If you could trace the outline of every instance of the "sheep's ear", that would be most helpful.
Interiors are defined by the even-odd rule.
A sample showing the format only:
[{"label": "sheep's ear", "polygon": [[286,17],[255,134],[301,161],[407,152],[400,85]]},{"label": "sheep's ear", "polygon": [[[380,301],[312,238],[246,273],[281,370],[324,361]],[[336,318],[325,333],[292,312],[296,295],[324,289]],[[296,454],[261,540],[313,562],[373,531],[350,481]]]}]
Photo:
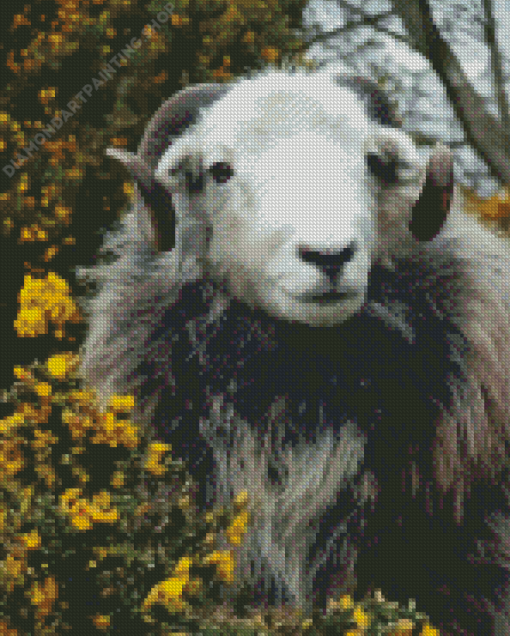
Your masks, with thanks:
[{"label": "sheep's ear", "polygon": [[433,239],[439,232],[449,212],[453,190],[453,158],[450,150],[442,144],[437,143],[428,162],[425,182],[418,200],[413,209],[411,221],[409,227],[415,238],[419,241],[428,241]]},{"label": "sheep's ear", "polygon": [[150,214],[155,236],[155,248],[158,252],[171,250],[175,243],[175,220],[171,194],[160,182],[156,180],[149,165],[138,155],[114,148],[108,148],[105,154],[118,160],[128,169],[137,185],[139,191]]}]

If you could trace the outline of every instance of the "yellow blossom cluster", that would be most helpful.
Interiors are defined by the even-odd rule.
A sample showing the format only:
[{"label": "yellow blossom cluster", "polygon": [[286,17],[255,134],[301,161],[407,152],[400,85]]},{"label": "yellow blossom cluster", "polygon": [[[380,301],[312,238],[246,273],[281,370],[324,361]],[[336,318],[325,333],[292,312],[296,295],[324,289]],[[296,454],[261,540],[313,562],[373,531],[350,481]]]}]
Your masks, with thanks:
[{"label": "yellow blossom cluster", "polygon": [[[3,570],[9,580],[6,587],[11,592],[18,577],[27,571],[27,552],[31,550],[35,550],[41,547],[41,538],[37,530],[35,529],[30,532],[18,535],[18,539],[4,560],[0,562],[0,570]],[[0,631],[0,635],[5,632]]]},{"label": "yellow blossom cluster", "polygon": [[35,529],[30,532],[20,535],[20,540],[22,544],[28,550],[33,550],[39,548],[41,545],[41,539],[38,531]]},{"label": "yellow blossom cluster", "polygon": [[39,409],[34,408],[31,404],[23,402],[18,406],[17,411],[22,413],[25,418],[30,422],[39,424],[47,422],[52,410],[51,399],[42,397],[41,401],[41,405]]},{"label": "yellow blossom cluster", "polygon": [[123,190],[124,194],[129,195],[133,195],[134,193],[134,187],[132,183],[128,182],[124,182],[123,186]]},{"label": "yellow blossom cluster", "polygon": [[234,501],[234,508],[237,512],[237,513],[230,525],[226,531],[227,538],[230,543],[235,546],[241,545],[243,535],[246,533],[249,519],[248,504],[248,494],[246,490],[242,490],[236,497]]},{"label": "yellow blossom cluster", "polygon": [[0,433],[8,433],[17,428],[24,423],[25,419],[24,415],[20,412],[17,412],[12,415],[4,418],[0,420]]},{"label": "yellow blossom cluster", "polygon": [[[12,415],[0,420],[0,431],[4,433],[11,432],[18,427],[26,422],[38,424],[42,423],[46,423],[51,412],[51,400],[43,396],[41,408],[37,409],[31,404],[24,402],[19,403],[16,408],[16,412]],[[34,388],[36,385],[34,382]]]},{"label": "yellow blossom cluster", "polygon": [[114,448],[121,444],[129,448],[133,449],[137,447],[139,442],[139,436],[137,428],[133,424],[128,421],[117,419],[115,414],[111,412],[99,413],[96,420],[95,426],[97,433],[89,440],[95,444],[104,443],[109,445]]},{"label": "yellow blossom cluster", "polygon": [[55,246],[50,246],[52,247],[47,248],[43,256],[43,258],[45,262],[49,262],[58,252],[59,248]]},{"label": "yellow blossom cluster", "polygon": [[20,242],[48,241],[48,233],[42,229],[40,225],[35,223],[28,226],[22,226],[20,233]]},{"label": "yellow blossom cluster", "polygon": [[248,510],[243,510],[238,514],[237,514],[231,524],[226,531],[227,538],[230,543],[235,546],[241,545],[243,535],[246,534],[249,515]]},{"label": "yellow blossom cluster", "polygon": [[13,27],[14,29],[22,25],[31,25],[31,23],[29,19],[23,14],[17,14],[14,16],[13,23]]},{"label": "yellow blossom cluster", "polygon": [[171,451],[171,445],[157,442],[154,442],[149,445],[148,450],[147,457],[145,461],[144,468],[153,474],[153,475],[160,476],[164,474],[166,470],[166,466],[160,462],[166,452]]},{"label": "yellow blossom cluster", "polygon": [[2,578],[4,575],[9,579],[5,588],[10,592],[13,588],[17,578],[21,575],[26,572],[27,568],[26,551],[22,546],[16,546],[7,556],[4,560],[0,562],[0,570],[2,570]]},{"label": "yellow blossom cluster", "polygon": [[174,12],[171,16],[171,20],[172,26],[176,27],[180,27],[184,25],[188,25],[190,23],[190,19],[188,16],[182,15],[175,13]]},{"label": "yellow blossom cluster", "polygon": [[71,179],[82,179],[84,175],[84,170],[78,167],[78,166],[74,166],[70,168],[65,170],[65,177]]},{"label": "yellow blossom cluster", "polygon": [[37,382],[34,388],[36,393],[40,396],[38,397],[46,398],[50,397],[52,392],[52,385],[46,382]]},{"label": "yellow blossom cluster", "polygon": [[371,621],[371,617],[361,606],[357,606],[354,611],[353,617],[357,624],[358,628],[365,630],[369,628]]},{"label": "yellow blossom cluster", "polygon": [[[169,611],[174,612],[182,611],[186,606],[184,595],[194,595],[200,590],[202,583],[199,579],[190,579],[190,569],[192,562],[192,557],[182,557],[171,576],[155,585],[151,590],[143,604],[144,609],[148,610],[153,604],[159,603],[165,606]],[[202,559],[202,565],[216,565],[217,576],[224,582],[232,583],[234,579],[235,558],[232,550],[216,550]]]},{"label": "yellow blossom cluster", "polygon": [[[77,413],[68,407],[62,410],[62,422],[67,425],[74,440],[82,438],[85,436],[87,429],[92,429],[94,426],[94,418],[88,413]],[[72,399],[77,399],[75,394],[79,392],[73,392]]]},{"label": "yellow blossom cluster", "polygon": [[110,482],[112,486],[117,488],[123,486],[125,483],[125,474],[121,471],[115,471],[112,476],[111,482]]},{"label": "yellow blossom cluster", "polygon": [[[361,636],[369,628],[372,621],[370,614],[365,611],[360,605],[356,606],[353,599],[350,595],[346,594],[341,596],[337,599],[329,599],[328,604],[329,609],[342,611],[353,610],[353,618],[357,624],[356,628],[345,631],[346,636]],[[405,618],[401,618],[393,628],[388,633],[389,636],[410,636],[414,632],[415,624],[411,619]],[[440,632],[429,624],[427,622],[420,631],[420,636],[440,636]],[[384,599],[378,589],[374,594],[374,598],[382,603]]]},{"label": "yellow blossom cluster", "polygon": [[36,580],[29,592],[29,593],[32,604],[37,606],[38,610],[37,613],[40,620],[49,614],[58,595],[58,587],[55,579],[52,575],[45,579],[43,586]]},{"label": "yellow blossom cluster", "polygon": [[115,136],[117,137],[112,137],[110,140],[110,144],[114,146],[125,148],[127,146],[128,142],[128,141],[127,137],[119,137]]},{"label": "yellow blossom cluster", "polygon": [[53,355],[47,359],[46,364],[48,371],[52,377],[62,380],[78,365],[78,356],[70,352],[66,352]]},{"label": "yellow blossom cluster", "polygon": [[183,589],[187,582],[187,579],[180,577],[172,577],[160,582],[152,588],[144,603],[144,608],[148,609],[155,603],[159,603],[165,606],[169,611],[173,612],[182,611],[185,606],[182,596]]},{"label": "yellow blossom cluster", "polygon": [[213,77],[216,79],[228,79],[232,77],[232,73],[228,70],[230,66],[231,62],[230,56],[224,56],[223,59],[222,66],[217,69],[213,70]]},{"label": "yellow blossom cluster", "polygon": [[[94,444],[105,443],[114,448],[120,444],[132,449],[137,447],[139,442],[139,433],[137,427],[130,421],[117,418],[117,412],[125,413],[131,411],[134,406],[134,396],[113,396],[110,401],[110,411],[105,413],[98,411],[94,405],[95,395],[92,391],[80,390],[73,390],[68,393],[68,399],[76,404],[73,408],[67,407],[62,410],[62,420],[69,428],[73,439],[79,439],[84,437],[87,430],[94,430],[96,434],[89,440]],[[67,359],[50,359],[53,375],[66,373]],[[70,357],[72,366],[76,362]]]},{"label": "yellow blossom cluster", "polygon": [[48,104],[49,101],[54,99],[56,95],[56,87],[51,87],[47,89],[41,89],[39,92],[39,99],[42,104]]},{"label": "yellow blossom cluster", "polygon": [[[48,207],[50,200],[58,197],[61,193],[61,188],[54,183],[41,187],[41,207]],[[44,147],[47,145],[45,143]]]},{"label": "yellow blossom cluster", "polygon": [[232,583],[234,579],[234,572],[235,562],[233,552],[232,550],[214,550],[211,554],[206,556],[204,560],[204,564],[215,564],[219,578],[226,583]]},{"label": "yellow blossom cluster", "polygon": [[118,412],[131,412],[134,408],[135,404],[134,395],[114,395],[110,397],[109,403],[109,407],[111,411]]},{"label": "yellow blossom cluster", "polygon": [[103,615],[97,614],[92,617],[92,620],[96,628],[103,630],[108,628],[110,625],[110,617],[107,615]]},{"label": "yellow blossom cluster", "polygon": [[163,605],[171,612],[182,611],[186,604],[182,597],[184,589],[190,581],[189,572],[192,561],[190,557],[182,557],[179,561],[172,576],[160,582],[153,587],[144,601],[143,606],[145,610],[149,609],[153,604],[158,603]]},{"label": "yellow blossom cluster", "polygon": [[92,404],[95,399],[95,392],[88,390],[73,390],[68,392],[68,396],[70,400],[79,404]]},{"label": "yellow blossom cluster", "polygon": [[279,50],[273,47],[266,47],[261,50],[261,55],[266,61],[266,62],[274,64],[278,61],[279,55]]},{"label": "yellow blossom cluster", "polygon": [[157,75],[153,77],[153,81],[155,84],[159,84],[164,82],[168,80],[168,72],[164,69]]},{"label": "yellow blossom cluster", "polygon": [[80,496],[82,492],[80,488],[69,488],[60,497],[60,510],[69,516],[72,524],[77,528],[82,531],[88,530],[92,527],[94,522],[99,523],[113,523],[119,519],[119,514],[117,509],[111,507],[110,497],[110,493],[104,490],[93,495],[92,501]]},{"label": "yellow blossom cluster", "polygon": [[49,34],[47,39],[53,51],[58,51],[59,47],[60,48],[64,41],[63,36],[61,33],[53,33]]},{"label": "yellow blossom cluster", "polygon": [[[200,590],[202,583],[200,579],[190,579],[190,568],[192,564],[192,557],[183,557],[179,561],[174,571],[170,577],[154,586],[145,600],[143,605],[146,610],[156,603],[163,604],[168,610],[173,612],[182,611],[186,606],[185,598],[196,593]],[[234,581],[235,560],[234,551],[230,549],[216,550],[199,560],[201,565],[215,565],[218,578],[222,581],[229,584]],[[246,491],[241,491],[234,501],[234,509],[237,509],[237,513],[227,531],[227,535],[232,544],[239,545],[248,523],[248,513],[247,509],[248,495]],[[164,444],[153,444],[153,453],[157,454],[170,450],[170,445]]]},{"label": "yellow blossom cluster", "polygon": [[80,313],[70,294],[70,289],[68,283],[54,272],[49,272],[46,278],[36,278],[29,274],[24,277],[24,285],[18,296],[20,307],[17,318],[14,324],[19,336],[26,336],[30,337],[48,333],[48,322],[52,321],[56,325],[55,334],[56,338],[63,338],[63,327],[65,322],[80,322]]},{"label": "yellow blossom cluster", "polygon": [[354,607],[354,601],[352,597],[350,595],[346,594],[347,595],[341,595],[339,599],[335,604],[338,605],[339,609],[344,610],[342,611],[353,609]]},{"label": "yellow blossom cluster", "polygon": [[28,173],[24,172],[20,174],[20,179],[18,183],[17,188],[18,192],[22,193],[28,190],[30,186],[30,183]]},{"label": "yellow blossom cluster", "polygon": [[49,140],[44,144],[43,149],[46,152],[51,153],[51,156],[49,160],[50,165],[55,166],[62,163],[65,159],[64,150],[68,152],[70,156],[76,154],[77,150],[76,136],[71,134],[72,135],[68,135],[67,139],[61,138],[53,140]]},{"label": "yellow blossom cluster", "polygon": [[13,73],[18,73],[20,68],[19,64],[15,62],[14,57],[14,52],[12,49],[8,54],[7,58],[6,65]]},{"label": "yellow blossom cluster", "polygon": [[35,439],[32,442],[32,448],[37,449],[46,449],[55,444],[59,441],[59,438],[55,436],[48,430],[42,430],[34,427],[33,431]]}]

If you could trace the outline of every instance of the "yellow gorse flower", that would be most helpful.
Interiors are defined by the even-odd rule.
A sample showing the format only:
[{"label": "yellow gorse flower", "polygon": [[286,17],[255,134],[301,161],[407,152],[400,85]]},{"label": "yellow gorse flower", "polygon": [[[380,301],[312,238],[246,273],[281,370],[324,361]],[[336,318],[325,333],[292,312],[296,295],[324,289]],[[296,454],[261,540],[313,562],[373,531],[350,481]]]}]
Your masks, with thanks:
[{"label": "yellow gorse flower", "polygon": [[16,428],[24,423],[25,419],[24,415],[21,413],[15,413],[12,415],[7,417],[0,420],[0,432],[7,433],[12,429]]},{"label": "yellow gorse flower", "polygon": [[110,616],[106,615],[101,615],[97,614],[92,617],[92,620],[95,626],[99,629],[105,629],[109,627],[110,625]]},{"label": "yellow gorse flower", "polygon": [[109,403],[109,407],[112,411],[117,412],[129,412],[133,410],[135,405],[134,396],[130,395],[124,395],[126,396],[118,395],[113,395],[110,399]]},{"label": "yellow gorse flower", "polygon": [[367,629],[370,625],[371,621],[370,615],[365,612],[361,607],[356,607],[354,611],[354,615],[353,617],[359,627],[363,629]]},{"label": "yellow gorse flower", "polygon": [[172,445],[158,442],[154,442],[149,445],[148,450],[147,457],[145,461],[144,468],[156,476],[162,476],[166,471],[166,466],[160,463],[162,458],[165,453],[171,450],[171,446]]},{"label": "yellow gorse flower", "polygon": [[42,586],[37,580],[33,585],[30,591],[31,602],[38,607],[38,617],[42,618],[50,613],[53,605],[58,595],[58,589],[56,581],[54,577],[51,576],[46,578]]},{"label": "yellow gorse flower", "polygon": [[91,501],[85,498],[80,497],[82,489],[72,488],[65,491],[60,499],[60,510],[70,517],[72,525],[83,531],[87,530],[93,527],[94,522],[103,523],[113,523],[119,519],[119,514],[117,509],[111,507],[110,498],[110,494],[106,491],[102,491],[94,495]]},{"label": "yellow gorse flower", "polygon": [[53,272],[49,272],[47,278],[34,278],[29,274],[24,277],[24,284],[19,293],[19,300],[20,308],[14,324],[19,335],[31,337],[48,333],[48,322],[56,324],[56,335],[60,334],[66,321],[77,322],[81,319],[79,311],[70,294],[70,288],[66,281]]},{"label": "yellow gorse flower", "polygon": [[25,547],[30,550],[39,548],[41,544],[41,539],[39,535],[37,530],[34,530],[28,533],[21,535],[21,539]]},{"label": "yellow gorse flower", "polygon": [[354,602],[351,596],[349,595],[343,595],[339,598],[338,602],[340,609],[344,610],[348,610],[353,608],[354,606]]},{"label": "yellow gorse flower", "polygon": [[243,510],[235,517],[231,525],[227,528],[226,533],[229,542],[233,545],[238,546],[241,544],[243,535],[246,533],[248,521],[248,510]]},{"label": "yellow gorse flower", "polygon": [[154,586],[145,600],[143,605],[145,609],[149,608],[155,603],[163,604],[170,611],[180,611],[186,606],[182,598],[184,588],[189,581],[189,571],[192,561],[190,557],[182,557],[179,561],[175,569],[174,575]]},{"label": "yellow gorse flower", "polygon": [[104,443],[109,445],[114,448],[121,444],[129,448],[137,448],[139,441],[139,433],[137,427],[128,421],[120,420],[116,418],[114,413],[108,412],[106,413],[100,413],[95,424],[97,432],[90,440],[93,444]]},{"label": "yellow gorse flower", "polygon": [[69,352],[65,353],[62,353],[51,356],[46,362],[49,373],[54,377],[58,379],[64,379],[68,374],[76,365],[78,360],[76,356]]},{"label": "yellow gorse flower", "polygon": [[36,384],[35,389],[36,393],[41,397],[48,397],[50,396],[52,392],[52,388],[50,384],[45,382],[40,382]]},{"label": "yellow gorse flower", "polygon": [[234,558],[231,550],[216,550],[203,559],[205,564],[215,564],[217,568],[217,572],[220,579],[228,583],[232,583],[234,579]]}]

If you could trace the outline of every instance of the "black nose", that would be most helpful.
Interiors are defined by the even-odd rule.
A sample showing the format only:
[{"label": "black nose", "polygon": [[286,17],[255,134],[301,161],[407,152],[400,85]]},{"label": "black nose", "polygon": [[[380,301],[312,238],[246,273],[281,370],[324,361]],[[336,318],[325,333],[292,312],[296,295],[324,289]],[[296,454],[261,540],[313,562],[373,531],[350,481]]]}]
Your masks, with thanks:
[{"label": "black nose", "polygon": [[298,247],[298,252],[300,257],[304,262],[313,264],[324,271],[327,276],[333,280],[345,264],[349,262],[353,257],[355,252],[355,243],[351,242],[348,246],[338,249],[314,249],[308,246],[302,246]]}]

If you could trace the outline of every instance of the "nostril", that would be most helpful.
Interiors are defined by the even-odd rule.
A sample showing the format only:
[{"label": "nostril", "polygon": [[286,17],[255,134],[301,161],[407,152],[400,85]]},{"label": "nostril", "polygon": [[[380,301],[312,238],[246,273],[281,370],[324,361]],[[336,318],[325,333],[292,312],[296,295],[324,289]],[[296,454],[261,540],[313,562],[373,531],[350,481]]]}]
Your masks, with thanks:
[{"label": "nostril", "polygon": [[324,271],[328,276],[333,277],[337,275],[341,268],[353,258],[355,251],[355,242],[351,242],[349,245],[342,248],[314,248],[304,245],[298,247],[298,252],[301,259],[307,263],[313,264]]}]

